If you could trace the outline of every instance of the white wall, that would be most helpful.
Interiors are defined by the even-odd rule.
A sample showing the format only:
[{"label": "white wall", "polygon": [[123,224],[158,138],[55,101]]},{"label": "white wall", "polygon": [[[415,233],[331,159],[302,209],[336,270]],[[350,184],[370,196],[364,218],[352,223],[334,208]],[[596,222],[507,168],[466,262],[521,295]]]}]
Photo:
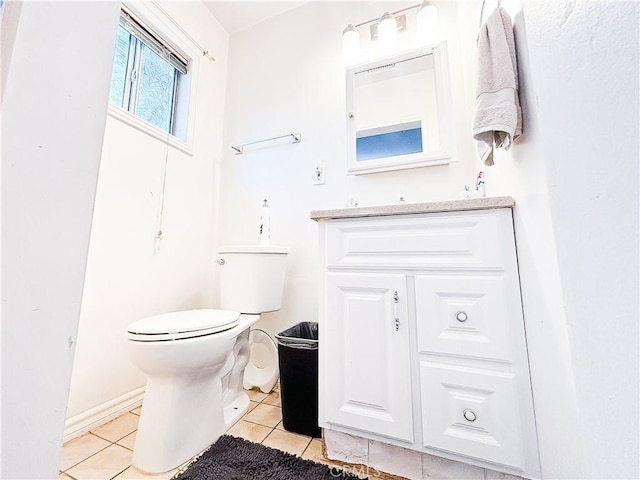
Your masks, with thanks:
[{"label": "white wall", "polygon": [[[221,243],[256,243],[258,239],[258,224],[262,199],[268,197],[271,208],[271,243],[291,246],[283,310],[263,316],[259,325],[272,334],[298,322],[317,320],[317,225],[308,218],[312,209],[343,207],[352,195],[362,205],[397,203],[402,195],[408,203],[451,197],[474,179],[471,144],[461,139],[458,143],[459,162],[448,165],[358,176],[346,176],[346,122],[344,65],[342,61],[341,31],[349,23],[356,23],[380,16],[387,9],[393,11],[412,3],[358,2],[312,2],[233,35],[230,40],[229,69],[223,157],[220,238]],[[444,32],[448,31],[449,51],[457,131],[462,132],[469,126],[470,113],[460,94],[465,90],[458,37],[456,4],[448,3],[439,10]],[[286,140],[247,147],[242,155],[233,155],[231,144],[283,134],[292,130],[302,132],[302,143],[292,145]],[[313,186],[314,167],[318,161],[325,166],[326,185]]]},{"label": "white wall", "polygon": [[638,48],[640,12],[638,2],[526,1],[524,11],[530,58],[530,77],[535,94],[531,99],[531,107],[538,117],[539,136],[535,141],[539,161],[545,162],[551,215],[555,234],[560,283],[575,380],[579,420],[574,436],[584,444],[585,476],[591,478],[639,478],[638,406],[639,352],[638,309],[638,196],[639,136],[638,107],[639,103]]},{"label": "white wall", "polygon": [[76,337],[95,189],[106,113],[109,79],[113,58],[118,11],[118,3],[26,2],[22,5],[6,81],[2,109],[2,457],[1,477],[9,479],[28,478],[56,478],[74,343]]},{"label": "white wall", "polygon": [[[128,356],[125,333],[128,324],[143,317],[173,311],[214,306],[213,246],[216,242],[217,202],[226,74],[228,35],[200,2],[169,2],[160,4],[180,27],[169,22],[149,3],[133,4],[149,23],[167,23],[171,38],[194,59],[192,86],[194,117],[193,156],[173,147],[168,149],[163,221],[163,240],[157,253],[154,249],[154,238],[158,228],[166,143],[110,115],[106,124],[79,329],[67,418],[80,415],[143,386],[146,378],[132,364]],[[215,63],[203,57],[198,45],[215,57]]]}]

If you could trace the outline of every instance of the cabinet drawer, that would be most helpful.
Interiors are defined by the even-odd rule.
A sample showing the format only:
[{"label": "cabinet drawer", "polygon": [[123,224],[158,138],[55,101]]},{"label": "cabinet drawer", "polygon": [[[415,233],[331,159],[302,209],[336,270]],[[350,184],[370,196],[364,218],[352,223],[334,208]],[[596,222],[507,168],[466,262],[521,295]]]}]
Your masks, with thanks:
[{"label": "cabinet drawer", "polygon": [[493,360],[512,362],[512,343],[521,337],[518,327],[522,324],[518,305],[513,302],[518,300],[517,293],[508,288],[509,281],[503,275],[481,276],[472,276],[416,275],[415,280],[418,347],[419,353],[431,353],[475,357]]},{"label": "cabinet drawer", "polygon": [[441,214],[406,215],[395,217],[328,221],[326,233],[327,242],[326,261],[328,267],[348,267],[352,268],[385,267],[413,269],[440,268],[494,269],[503,267],[503,252],[506,248],[505,239],[513,243],[511,210],[477,211]]},{"label": "cabinet drawer", "polygon": [[423,435],[424,446],[484,460],[522,470],[524,466],[521,419],[519,413],[514,374],[507,372],[500,372],[421,361],[420,365]]}]

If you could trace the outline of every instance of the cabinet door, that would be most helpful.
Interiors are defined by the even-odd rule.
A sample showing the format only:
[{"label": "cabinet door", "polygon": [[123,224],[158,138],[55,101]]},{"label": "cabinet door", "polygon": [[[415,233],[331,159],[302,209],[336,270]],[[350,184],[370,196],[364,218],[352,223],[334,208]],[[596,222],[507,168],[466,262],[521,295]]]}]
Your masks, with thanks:
[{"label": "cabinet door", "polygon": [[320,341],[323,384],[324,418],[327,422],[366,431],[413,443],[413,429],[408,316],[406,288],[406,276],[397,274],[350,273],[326,273],[326,306]]}]

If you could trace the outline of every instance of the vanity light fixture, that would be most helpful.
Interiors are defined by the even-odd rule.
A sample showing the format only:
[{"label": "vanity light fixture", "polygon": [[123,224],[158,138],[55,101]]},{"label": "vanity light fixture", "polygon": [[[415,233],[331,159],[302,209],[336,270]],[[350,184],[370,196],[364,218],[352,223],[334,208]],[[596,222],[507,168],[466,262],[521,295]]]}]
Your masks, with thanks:
[{"label": "vanity light fixture", "polygon": [[417,25],[417,32],[418,38],[421,44],[428,44],[433,43],[439,40],[439,31],[438,10],[432,3],[425,0],[419,7],[416,17]]},{"label": "vanity light fixture", "polygon": [[379,44],[381,53],[386,54],[394,53],[397,43],[397,26],[395,17],[388,12],[385,12],[378,22],[377,27]]},{"label": "vanity light fixture", "polygon": [[353,24],[349,24],[344,30],[342,36],[342,45],[344,62],[347,64],[351,64],[356,63],[359,57],[360,47],[360,37],[356,28]]},{"label": "vanity light fixture", "polygon": [[417,9],[417,35],[420,43],[432,43],[438,40],[438,12],[433,2],[426,1],[394,12],[385,12],[381,17],[369,20],[356,24],[350,24],[344,29],[342,34],[343,56],[346,64],[353,64],[357,62],[360,51],[360,42],[358,28],[365,25],[370,25],[370,39],[380,41],[380,49],[383,54],[391,53],[395,49],[397,41],[397,32],[406,29],[406,16],[401,14],[409,10]]}]

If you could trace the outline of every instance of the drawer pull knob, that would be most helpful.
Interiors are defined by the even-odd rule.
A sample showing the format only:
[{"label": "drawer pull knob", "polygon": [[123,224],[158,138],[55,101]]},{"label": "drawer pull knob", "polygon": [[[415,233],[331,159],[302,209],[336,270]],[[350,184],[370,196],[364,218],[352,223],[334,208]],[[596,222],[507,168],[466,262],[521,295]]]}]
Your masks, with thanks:
[{"label": "drawer pull knob", "polygon": [[463,415],[466,420],[470,422],[474,422],[477,418],[476,413],[469,409],[465,409],[463,412]]},{"label": "drawer pull knob", "polygon": [[467,314],[463,311],[460,311],[456,313],[456,319],[460,322],[465,322],[468,318]]}]

